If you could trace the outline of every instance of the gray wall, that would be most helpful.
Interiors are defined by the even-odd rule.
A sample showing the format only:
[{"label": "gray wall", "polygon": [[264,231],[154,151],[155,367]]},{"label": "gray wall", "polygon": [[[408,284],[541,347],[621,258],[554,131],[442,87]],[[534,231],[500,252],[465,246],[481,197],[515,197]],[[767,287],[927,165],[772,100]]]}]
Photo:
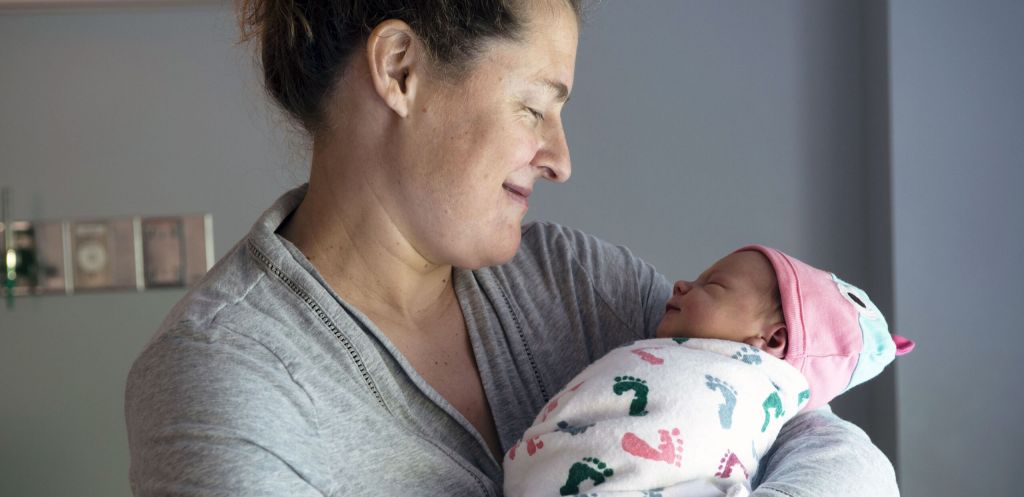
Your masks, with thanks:
[{"label": "gray wall", "polygon": [[[556,220],[630,247],[672,279],[691,278],[733,249],[754,241],[778,247],[812,264],[828,268],[869,292],[883,311],[891,310],[888,288],[888,231],[871,216],[888,217],[888,206],[871,177],[888,174],[888,148],[875,123],[889,118],[885,99],[867,100],[868,93],[886,95],[884,2],[815,1],[749,2],[711,1],[603,2],[584,28],[578,56],[575,87],[565,117],[574,173],[567,185],[540,185],[529,216]],[[892,371],[832,403],[838,413],[864,427],[890,458],[896,459]]]},{"label": "gray wall", "polygon": [[[972,329],[906,321],[930,318],[934,297],[913,308],[919,285],[937,277],[931,262],[917,259],[916,244],[946,243],[937,230],[892,236],[888,219],[895,217],[896,233],[905,233],[905,224],[933,226],[930,210],[949,211],[939,194],[913,189],[930,203],[922,212],[899,202],[911,179],[930,178],[931,155],[890,170],[887,21],[890,9],[884,1],[797,0],[766,2],[667,1],[604,2],[592,14],[581,43],[574,96],[565,113],[575,172],[569,184],[538,187],[530,217],[553,219],[629,246],[670,277],[691,277],[732,248],[754,241],[775,245],[864,287],[907,334],[922,339],[922,350],[900,364],[900,440],[912,495],[956,495],[921,485],[937,450],[926,446],[969,424],[930,425],[926,413],[960,411],[934,405],[943,395],[930,375],[953,362],[949,356],[933,356],[933,329]],[[0,184],[13,186],[18,217],[51,218],[208,212],[214,214],[217,252],[221,256],[278,193],[304,176],[299,140],[282,129],[263,99],[247,53],[233,44],[235,24],[226,5],[0,13]],[[127,495],[127,452],[120,404],[124,378],[131,360],[182,291],[149,292],[21,299],[14,310],[0,312],[0,495]],[[841,414],[863,426],[891,456],[896,453],[892,373],[844,395],[833,404]],[[902,164],[902,115],[912,132],[933,125],[935,102],[919,101],[914,109],[895,108],[893,155]],[[976,222],[977,235],[1021,245],[1008,210],[1002,212],[1001,232]],[[933,76],[927,66],[912,75],[894,74],[893,100]],[[965,181],[981,192],[1009,190],[1011,183],[957,174],[943,181]],[[949,222],[989,218],[979,192],[973,210],[954,212]],[[908,13],[896,3],[893,26],[909,32],[923,7]],[[896,248],[897,301],[912,307],[893,309],[890,262]],[[1012,119],[1010,85],[993,101],[1004,104],[997,116]],[[955,141],[943,135],[943,155],[953,161]],[[906,44],[897,32],[893,41],[894,65]],[[985,144],[1010,136],[994,125]],[[1006,248],[1008,244],[976,244],[975,253]],[[986,308],[980,292],[964,311]],[[962,127],[986,115],[968,113],[959,117]],[[959,98],[952,83],[936,97]],[[940,297],[966,295],[963,283]],[[925,399],[906,399],[908,390],[920,390]],[[954,115],[963,110],[948,104],[941,109]],[[918,58],[916,47],[902,57]],[[970,33],[984,39],[980,25]]]},{"label": "gray wall", "polygon": [[893,229],[896,329],[919,339],[919,349],[901,362],[898,376],[900,469],[905,496],[1020,495],[1024,409],[1020,385],[1024,369],[1015,346],[1021,337],[1021,310],[1024,299],[1024,91],[1024,4],[1018,1],[950,2],[894,0],[891,4]]},{"label": "gray wall", "polygon": [[[298,181],[302,168],[288,164],[287,134],[271,130],[272,116],[266,112],[258,83],[250,76],[250,57],[233,46],[235,22],[226,9],[212,6],[128,8],[24,14],[0,12],[0,182],[13,188],[15,213],[22,218],[71,218],[211,212],[214,216],[216,254],[223,255],[281,190]],[[182,291],[167,290],[142,293],[116,293],[20,299],[13,311],[0,309],[0,496],[126,496],[128,456],[122,409],[124,381],[131,362]]]}]

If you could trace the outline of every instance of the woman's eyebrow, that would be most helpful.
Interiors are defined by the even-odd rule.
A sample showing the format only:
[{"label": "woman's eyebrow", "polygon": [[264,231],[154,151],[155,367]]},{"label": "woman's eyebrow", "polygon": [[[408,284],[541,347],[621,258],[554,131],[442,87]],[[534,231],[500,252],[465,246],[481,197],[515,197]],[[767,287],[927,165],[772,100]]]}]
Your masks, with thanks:
[{"label": "woman's eyebrow", "polygon": [[554,93],[557,101],[565,104],[570,98],[569,91],[566,85],[558,81],[547,79],[541,79],[539,82],[544,86]]}]

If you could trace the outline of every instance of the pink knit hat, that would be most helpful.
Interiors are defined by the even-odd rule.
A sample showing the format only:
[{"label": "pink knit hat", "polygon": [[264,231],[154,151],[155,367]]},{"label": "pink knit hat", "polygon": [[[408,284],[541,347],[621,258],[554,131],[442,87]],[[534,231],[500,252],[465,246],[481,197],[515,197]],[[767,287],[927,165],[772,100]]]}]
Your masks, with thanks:
[{"label": "pink knit hat", "polygon": [[810,266],[777,250],[759,245],[749,245],[736,251],[757,251],[765,255],[774,267],[780,291],[782,309],[788,332],[785,360],[797,368],[806,378],[810,387],[810,397],[803,409],[812,409],[826,404],[843,392],[877,375],[898,355],[909,353],[915,346],[914,342],[897,335],[890,335],[887,323],[879,310],[862,290],[841,280],[834,274]]}]

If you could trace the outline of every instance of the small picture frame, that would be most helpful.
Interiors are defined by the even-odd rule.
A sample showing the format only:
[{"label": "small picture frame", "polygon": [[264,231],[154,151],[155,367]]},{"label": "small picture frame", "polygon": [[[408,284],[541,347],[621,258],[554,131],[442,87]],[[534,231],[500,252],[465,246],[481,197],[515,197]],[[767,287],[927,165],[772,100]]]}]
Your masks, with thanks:
[{"label": "small picture frame", "polygon": [[65,229],[70,225],[57,221],[36,221],[34,225],[34,236],[38,275],[36,293],[43,294],[67,294],[71,289],[66,278],[66,267],[67,261],[65,257]]},{"label": "small picture frame", "polygon": [[71,225],[71,257],[73,269],[73,282],[75,290],[88,289],[99,289],[111,287],[113,282],[111,230],[106,222],[76,222]]},{"label": "small picture frame", "polygon": [[144,284],[146,288],[175,287],[186,286],[187,261],[184,219],[177,217],[162,217],[142,219],[141,225]]},{"label": "small picture frame", "polygon": [[212,215],[194,215],[181,217],[184,231],[186,262],[185,284],[190,287],[199,281],[209,270],[213,263],[214,252],[213,248]]},{"label": "small picture frame", "polygon": [[134,289],[138,287],[136,272],[135,226],[132,218],[122,218],[98,221],[83,221],[70,223],[70,249],[72,285],[75,291],[87,290]]}]

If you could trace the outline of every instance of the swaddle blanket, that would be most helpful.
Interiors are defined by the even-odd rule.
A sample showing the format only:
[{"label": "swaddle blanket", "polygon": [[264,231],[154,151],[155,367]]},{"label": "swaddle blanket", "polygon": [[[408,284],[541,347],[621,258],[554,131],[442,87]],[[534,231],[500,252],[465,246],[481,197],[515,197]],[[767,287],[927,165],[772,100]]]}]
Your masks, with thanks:
[{"label": "swaddle blanket", "polygon": [[724,495],[745,495],[746,483],[761,456],[771,446],[783,424],[798,412],[811,394],[802,375],[788,363],[741,343],[719,339],[647,339],[613,350],[580,373],[547,404],[520,441],[507,452],[504,462],[505,473],[504,490],[508,497],[534,497],[568,495],[604,496],[715,495],[698,491],[700,487]]}]

